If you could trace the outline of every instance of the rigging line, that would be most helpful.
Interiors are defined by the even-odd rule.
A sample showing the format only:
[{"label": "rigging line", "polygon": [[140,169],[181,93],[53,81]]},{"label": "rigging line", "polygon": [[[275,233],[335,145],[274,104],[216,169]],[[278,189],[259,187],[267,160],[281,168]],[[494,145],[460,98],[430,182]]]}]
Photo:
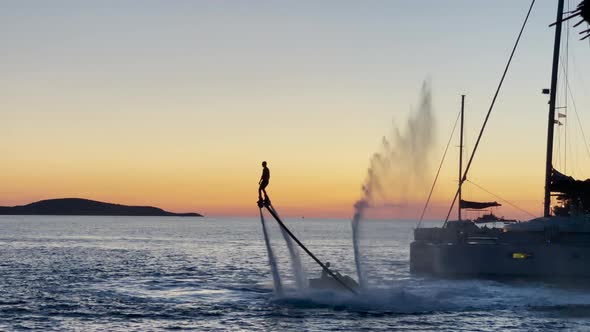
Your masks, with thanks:
[{"label": "rigging line", "polygon": [[477,184],[470,180],[465,180],[468,182],[472,184],[478,188],[489,194],[494,196],[500,200],[521,211],[533,217],[533,218],[537,216],[533,214],[528,211],[521,208],[507,200],[489,191]]},{"label": "rigging line", "polygon": [[568,77],[566,75],[565,81],[568,94],[569,93],[572,103],[575,115],[576,115],[577,120],[579,128],[583,138],[587,154],[590,158],[590,149],[584,132],[576,105],[574,96],[570,86]]},{"label": "rigging line", "polygon": [[450,136],[442,157],[439,166],[434,180],[427,199],[419,220],[416,227],[418,228],[420,227],[429,204],[432,195],[438,178],[444,162],[445,158],[456,128],[461,113],[459,110],[459,112],[456,119]]},{"label": "rigging line", "polygon": [[461,183],[465,181],[469,170],[478,147],[482,136],[496,101],[497,97],[502,86],[508,70],[525,27],[535,2],[535,0],[532,0],[526,16],[523,23],[509,58],[496,91],[493,98],[479,134],[470,157],[460,182],[459,187],[456,192],[449,210],[444,222],[443,227],[445,227],[448,221],[450,215],[455,203],[458,196]]},{"label": "rigging line", "polygon": [[556,141],[557,139],[557,144],[556,148],[554,145],[554,149],[557,150],[555,153],[557,156],[557,166],[561,168],[561,126],[557,125],[557,135]]},{"label": "rigging line", "polygon": [[[569,48],[570,26],[570,21],[566,21],[566,31],[565,60],[565,74],[564,72],[566,88],[567,86],[567,80],[569,76]],[[567,172],[567,128],[568,94],[566,90],[565,97],[565,108],[564,113],[566,116],[564,122],[564,158],[563,156],[564,162],[564,172]],[[570,11],[570,0],[567,0],[567,10]]]}]

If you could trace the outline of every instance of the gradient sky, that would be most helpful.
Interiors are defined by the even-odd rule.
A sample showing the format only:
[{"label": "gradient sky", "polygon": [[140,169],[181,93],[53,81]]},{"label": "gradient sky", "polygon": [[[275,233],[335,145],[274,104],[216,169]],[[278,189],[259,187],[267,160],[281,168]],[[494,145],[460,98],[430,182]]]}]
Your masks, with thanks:
[{"label": "gradient sky", "polygon": [[[383,137],[396,125],[403,131],[407,116],[416,105],[423,80],[432,82],[437,141],[431,155],[425,197],[459,108],[460,94],[467,94],[466,147],[470,151],[530,2],[528,0],[326,1],[0,1],[0,70],[1,122],[0,205],[22,204],[46,198],[81,197],[125,204],[148,204],[179,212],[194,211],[215,216],[256,214],[255,200],[261,160],[268,160],[272,175],[269,191],[278,210],[289,216],[350,217],[371,157]],[[469,176],[473,181],[536,215],[541,214],[546,132],[547,97],[540,94],[541,89],[549,87],[553,34],[548,25],[555,20],[555,0],[538,0]],[[589,129],[588,101],[590,43],[577,41],[577,28],[570,36],[569,79],[582,128]],[[569,99],[567,172],[581,178],[590,177],[590,161]],[[440,180],[430,218],[442,218],[455,189],[457,148],[454,142]],[[465,199],[493,200],[497,199],[468,184]],[[525,218],[518,210],[506,205],[497,214]],[[565,169],[564,148],[559,148],[557,167]],[[418,207],[406,215],[393,217],[419,216]]]}]

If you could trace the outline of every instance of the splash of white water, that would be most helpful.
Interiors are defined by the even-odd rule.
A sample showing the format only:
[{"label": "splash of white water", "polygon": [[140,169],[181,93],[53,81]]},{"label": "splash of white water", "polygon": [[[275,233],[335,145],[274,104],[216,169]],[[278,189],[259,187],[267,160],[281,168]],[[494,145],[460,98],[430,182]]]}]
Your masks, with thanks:
[{"label": "splash of white water", "polygon": [[366,208],[366,202],[359,200],[355,206],[355,211],[352,222],[353,249],[354,251],[355,263],[357,274],[358,281],[361,289],[365,289],[366,285],[363,268],[361,263],[363,259],[362,258],[359,246],[360,242],[360,235],[359,223],[363,216],[364,209]]},{"label": "splash of white water", "polygon": [[[293,241],[284,229],[281,226],[281,232],[284,239],[287,245],[288,250],[290,255],[290,259],[292,271],[294,276],[297,287],[300,290],[307,288],[307,278],[299,254],[298,250]],[[278,216],[278,213],[271,207],[274,213]]]},{"label": "splash of white water", "polygon": [[292,271],[294,275],[296,284],[298,289],[301,290],[307,288],[307,278],[298,252],[296,247],[292,240],[286,232],[282,229],[281,229],[283,237],[286,241],[290,257]]},{"label": "splash of white water", "polygon": [[373,155],[362,190],[361,198],[354,206],[355,211],[352,221],[352,231],[355,262],[359,283],[363,289],[367,287],[367,278],[363,265],[363,256],[360,248],[361,236],[361,222],[366,216],[368,209],[376,207],[403,208],[408,205],[409,198],[415,198],[423,193],[418,189],[423,187],[428,155],[434,143],[434,134],[435,123],[432,109],[430,85],[424,81],[420,97],[420,107],[409,117],[403,134],[399,128],[394,128],[389,137],[383,137],[380,151]]},{"label": "splash of white water", "polygon": [[267,229],[265,220],[261,209],[260,214],[263,232],[266,247],[270,266],[273,279],[274,289],[277,294],[281,295],[283,291],[282,288],[282,284],[275,255],[271,245]]}]

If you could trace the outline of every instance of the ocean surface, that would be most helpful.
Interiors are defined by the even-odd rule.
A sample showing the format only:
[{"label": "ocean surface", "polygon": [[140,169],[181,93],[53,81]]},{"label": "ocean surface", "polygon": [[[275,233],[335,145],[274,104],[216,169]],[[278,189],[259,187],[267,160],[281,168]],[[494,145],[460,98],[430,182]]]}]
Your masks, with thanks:
[{"label": "ocean surface", "polygon": [[[360,295],[318,290],[295,290],[287,251],[276,224],[269,218],[270,235],[283,281],[288,288],[282,296],[275,294],[259,218],[62,217],[58,216],[0,216],[0,331],[156,331],[179,330],[214,331],[220,330],[271,331],[359,331],[368,330],[407,331],[590,331],[590,287],[579,285],[559,285],[537,281],[514,280],[504,281],[470,279],[450,280],[411,276],[409,272],[409,245],[415,223],[406,221],[366,221],[362,226],[363,241],[361,247],[368,271],[369,289]],[[285,222],[316,255],[341,273],[355,277],[350,220],[285,219]],[[312,260],[301,255],[308,277],[317,277],[321,270]]]}]

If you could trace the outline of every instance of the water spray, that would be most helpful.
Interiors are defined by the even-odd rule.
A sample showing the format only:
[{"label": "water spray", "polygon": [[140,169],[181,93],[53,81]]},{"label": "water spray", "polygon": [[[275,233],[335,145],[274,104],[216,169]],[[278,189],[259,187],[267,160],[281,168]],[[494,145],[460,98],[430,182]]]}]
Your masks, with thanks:
[{"label": "water spray", "polygon": [[362,288],[366,288],[368,281],[363,265],[363,256],[360,246],[362,231],[362,221],[371,207],[392,207],[399,209],[408,206],[407,202],[410,195],[418,193],[416,190],[424,180],[428,157],[428,153],[434,144],[434,117],[432,113],[431,90],[428,83],[424,81],[421,92],[419,108],[409,117],[404,133],[398,128],[394,128],[390,137],[383,137],[379,152],[375,153],[371,159],[366,178],[362,188],[361,198],[354,206],[354,214],[352,220],[352,236],[356,267],[359,283]]}]

